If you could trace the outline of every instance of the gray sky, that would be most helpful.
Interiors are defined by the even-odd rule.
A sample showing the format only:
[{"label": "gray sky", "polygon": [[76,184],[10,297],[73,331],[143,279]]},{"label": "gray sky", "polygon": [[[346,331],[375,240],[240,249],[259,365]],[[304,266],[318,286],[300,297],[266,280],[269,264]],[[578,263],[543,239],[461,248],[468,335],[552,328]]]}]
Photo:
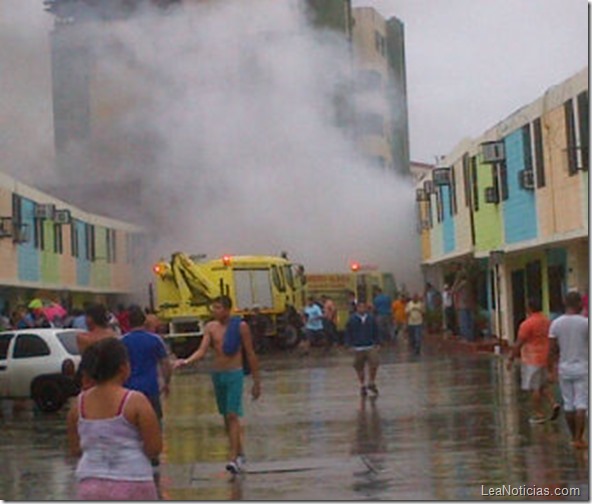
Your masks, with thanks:
[{"label": "gray sky", "polygon": [[433,162],[435,155],[446,154],[465,136],[476,137],[520,107],[538,98],[547,88],[560,82],[588,65],[588,3],[583,0],[353,0],[353,7],[372,6],[386,17],[396,16],[405,23],[411,154],[413,160]]}]

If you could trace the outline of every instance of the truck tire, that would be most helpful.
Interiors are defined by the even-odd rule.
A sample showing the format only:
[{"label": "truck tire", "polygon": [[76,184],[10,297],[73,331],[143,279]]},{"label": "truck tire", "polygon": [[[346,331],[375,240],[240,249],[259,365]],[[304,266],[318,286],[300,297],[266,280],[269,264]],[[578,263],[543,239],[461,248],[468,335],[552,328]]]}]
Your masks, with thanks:
[{"label": "truck tire", "polygon": [[297,328],[292,325],[287,325],[279,337],[279,343],[282,349],[290,349],[295,348],[299,344],[300,340],[300,334]]},{"label": "truck tire", "polygon": [[43,412],[54,412],[59,410],[66,402],[67,398],[58,380],[49,378],[42,378],[35,381],[32,387],[32,398],[39,409]]}]

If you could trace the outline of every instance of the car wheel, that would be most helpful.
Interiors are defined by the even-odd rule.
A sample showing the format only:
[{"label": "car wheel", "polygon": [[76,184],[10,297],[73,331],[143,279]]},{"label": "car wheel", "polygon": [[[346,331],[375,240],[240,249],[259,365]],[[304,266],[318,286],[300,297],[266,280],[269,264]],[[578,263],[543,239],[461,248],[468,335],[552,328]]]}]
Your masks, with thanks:
[{"label": "car wheel", "polygon": [[65,394],[57,381],[50,379],[40,379],[33,385],[32,396],[35,403],[40,410],[44,412],[54,412],[59,410],[63,406],[66,401]]},{"label": "car wheel", "polygon": [[300,340],[300,335],[297,329],[291,325],[287,325],[280,337],[281,348],[290,349],[295,348],[298,344]]}]

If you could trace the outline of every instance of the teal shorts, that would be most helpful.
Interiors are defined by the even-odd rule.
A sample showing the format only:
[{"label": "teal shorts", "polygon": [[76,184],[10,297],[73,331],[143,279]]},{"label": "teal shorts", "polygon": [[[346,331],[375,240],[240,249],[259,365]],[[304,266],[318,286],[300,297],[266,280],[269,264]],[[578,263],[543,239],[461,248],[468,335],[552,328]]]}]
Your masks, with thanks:
[{"label": "teal shorts", "polygon": [[239,416],[243,416],[243,408],[242,401],[244,378],[244,371],[242,369],[227,371],[215,371],[211,374],[219,413],[224,416],[231,414],[235,414]]}]

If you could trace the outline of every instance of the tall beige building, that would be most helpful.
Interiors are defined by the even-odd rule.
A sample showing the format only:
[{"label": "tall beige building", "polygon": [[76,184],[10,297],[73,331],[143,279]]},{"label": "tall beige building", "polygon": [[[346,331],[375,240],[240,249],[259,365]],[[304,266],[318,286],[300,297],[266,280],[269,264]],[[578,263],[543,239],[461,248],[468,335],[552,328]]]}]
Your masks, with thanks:
[{"label": "tall beige building", "polygon": [[409,174],[409,154],[404,39],[403,24],[396,17],[387,20],[371,7],[353,8],[353,24],[352,35],[353,47],[355,124],[357,142],[361,149],[378,166],[405,174]]}]

